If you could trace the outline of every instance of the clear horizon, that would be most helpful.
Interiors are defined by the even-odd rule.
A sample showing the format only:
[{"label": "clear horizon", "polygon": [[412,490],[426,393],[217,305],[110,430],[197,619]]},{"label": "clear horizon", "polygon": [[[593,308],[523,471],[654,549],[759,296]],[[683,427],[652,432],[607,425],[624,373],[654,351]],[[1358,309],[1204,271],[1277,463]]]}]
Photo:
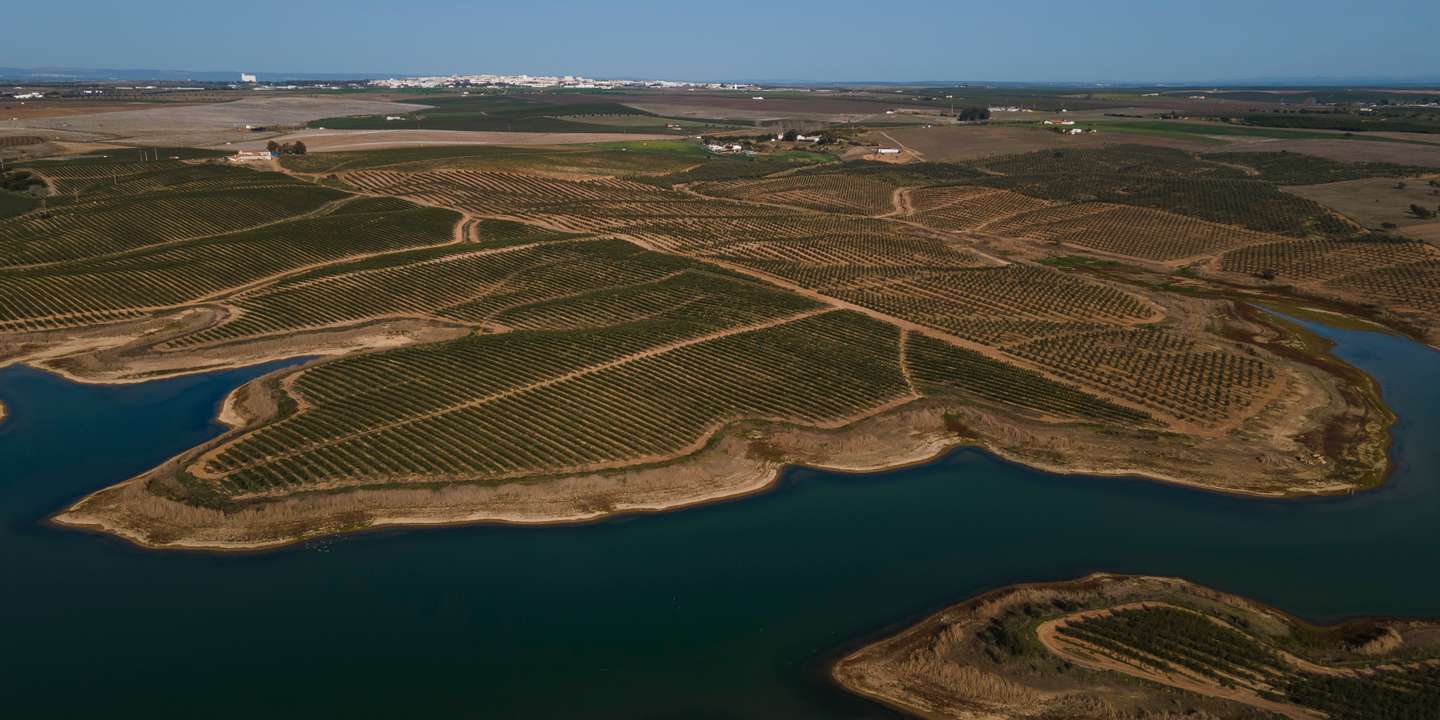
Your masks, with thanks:
[{"label": "clear horizon", "polygon": [[1222,0],[1200,7],[1177,7],[1124,0],[1096,0],[1088,4],[1042,1],[1014,6],[920,0],[876,13],[871,4],[842,0],[815,12],[743,0],[722,9],[705,10],[646,0],[606,5],[539,1],[525,5],[417,0],[403,5],[322,1],[303,5],[260,0],[242,6],[202,7],[166,0],[115,5],[82,0],[63,18],[37,5],[10,9],[11,26],[28,30],[8,36],[0,67],[130,68],[269,74],[429,75],[479,73],[621,77],[707,81],[862,82],[915,82],[969,78],[973,81],[1032,83],[1211,83],[1271,79],[1376,79],[1431,81],[1440,73],[1440,44],[1434,41],[1433,28],[1440,25],[1440,2],[1389,2],[1383,11],[1355,0],[1247,2]]}]

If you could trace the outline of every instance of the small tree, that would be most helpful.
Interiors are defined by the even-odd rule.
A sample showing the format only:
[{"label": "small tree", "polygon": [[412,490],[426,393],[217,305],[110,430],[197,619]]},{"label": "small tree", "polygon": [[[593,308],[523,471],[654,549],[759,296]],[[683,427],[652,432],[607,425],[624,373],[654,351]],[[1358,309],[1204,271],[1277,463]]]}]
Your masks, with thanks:
[{"label": "small tree", "polygon": [[278,154],[281,151],[282,147],[280,144],[273,140],[272,140],[267,143],[266,147],[269,152]]},{"label": "small tree", "polygon": [[296,140],[291,148],[291,152],[296,155],[305,155],[308,149],[302,141]]}]

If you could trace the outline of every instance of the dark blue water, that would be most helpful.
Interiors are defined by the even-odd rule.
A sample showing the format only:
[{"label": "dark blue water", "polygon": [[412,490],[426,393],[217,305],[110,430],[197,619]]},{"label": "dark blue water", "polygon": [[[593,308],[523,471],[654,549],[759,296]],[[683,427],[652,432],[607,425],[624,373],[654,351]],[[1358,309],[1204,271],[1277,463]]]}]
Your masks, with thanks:
[{"label": "dark blue water", "polygon": [[703,508],[576,527],[471,527],[373,533],[260,554],[230,555],[142,551],[113,538],[50,527],[43,519],[88,491],[123,480],[221,431],[211,420],[224,393],[268,367],[124,387],[81,386],[22,367],[0,371],[0,394],[13,413],[0,428],[0,703],[10,718],[36,714],[174,717],[336,716],[677,718],[884,717],[885,711],[832,690],[824,681],[824,663],[844,646],[982,590],[1015,581],[1069,578],[1094,570],[1181,575],[1322,621],[1363,614],[1440,615],[1440,354],[1394,336],[1324,329],[1342,356],[1376,376],[1401,419],[1396,429],[1396,473],[1381,491],[1343,498],[1284,502],[1233,498],[1135,480],[1049,476],[965,450],[929,466],[861,477],[796,469],[774,493]]}]

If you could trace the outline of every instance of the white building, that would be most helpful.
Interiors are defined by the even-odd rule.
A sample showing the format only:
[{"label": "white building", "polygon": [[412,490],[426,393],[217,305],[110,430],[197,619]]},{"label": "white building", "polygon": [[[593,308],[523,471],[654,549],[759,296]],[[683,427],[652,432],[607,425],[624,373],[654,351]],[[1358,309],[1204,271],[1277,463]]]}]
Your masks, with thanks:
[{"label": "white building", "polygon": [[273,160],[276,156],[271,151],[244,151],[242,150],[229,157],[229,161],[237,163],[254,162],[261,162]]},{"label": "white building", "polygon": [[257,78],[255,74],[245,73],[241,73],[240,78],[240,82],[245,83],[254,83],[258,82]]},{"label": "white building", "polygon": [[899,148],[886,147],[882,147],[877,149],[877,154],[882,155],[897,155],[901,152]]}]

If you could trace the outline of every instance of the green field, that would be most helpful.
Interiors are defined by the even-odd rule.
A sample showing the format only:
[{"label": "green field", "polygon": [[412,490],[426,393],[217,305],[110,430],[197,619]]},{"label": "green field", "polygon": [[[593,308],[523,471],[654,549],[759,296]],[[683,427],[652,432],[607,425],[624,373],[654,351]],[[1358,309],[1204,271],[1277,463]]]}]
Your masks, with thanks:
[{"label": "green field", "polygon": [[1157,120],[1134,120],[1118,121],[1079,121],[1076,127],[1105,131],[1164,136],[1203,141],[1207,137],[1260,137],[1282,139],[1305,139],[1350,140],[1431,145],[1440,144],[1440,141],[1432,142],[1329,131],[1271,128],[1219,123],[1203,123]]},{"label": "green field", "polygon": [[[334,129],[407,129],[532,132],[633,132],[686,134],[702,128],[719,129],[734,127],[734,123],[684,118],[668,118],[596,97],[595,101],[578,103],[561,100],[547,94],[482,95],[460,96],[451,94],[420,98],[419,102],[433,107],[404,114],[402,120],[387,120],[385,115],[326,118],[310,122],[308,127]],[[680,130],[667,129],[670,124],[682,125]]]}]

